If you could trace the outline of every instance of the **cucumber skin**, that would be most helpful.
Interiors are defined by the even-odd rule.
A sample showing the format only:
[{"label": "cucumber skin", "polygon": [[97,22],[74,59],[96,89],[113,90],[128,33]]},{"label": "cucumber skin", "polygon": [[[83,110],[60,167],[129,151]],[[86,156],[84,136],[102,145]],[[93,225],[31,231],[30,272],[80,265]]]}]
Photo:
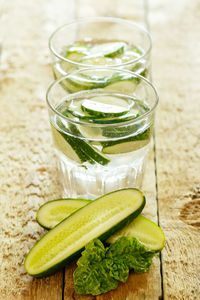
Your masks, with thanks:
[{"label": "cucumber skin", "polygon": [[[86,203],[90,203],[91,200],[82,199],[76,198],[60,198],[62,199],[57,199],[49,201],[48,202],[49,203],[50,203],[63,200],[78,200],[82,201]],[[48,203],[46,202],[47,203],[45,203],[39,207],[38,212],[37,210],[36,220],[40,226],[47,230],[49,230],[51,229],[47,227],[40,223],[38,216],[40,209],[41,209]]]},{"label": "cucumber skin", "polygon": [[[27,273],[33,277],[38,278],[48,276],[54,273],[63,267],[68,263],[72,261],[79,256],[84,249],[85,245],[80,249],[65,259],[48,269],[38,274],[34,274],[34,275],[30,274],[26,268],[26,260],[28,256],[39,242],[51,231],[48,231],[31,249],[27,256],[26,257],[24,262],[24,266]],[[144,207],[146,203],[146,199],[144,195],[142,194],[143,198],[143,202],[141,206],[135,211],[130,215],[101,235],[94,238],[99,238],[102,242],[109,238],[110,236],[119,230],[123,227],[127,225],[135,218],[140,214]],[[88,205],[90,205],[90,202],[83,207],[79,209],[66,218],[53,228],[52,230],[56,229],[58,226],[70,217],[80,210],[84,208]],[[132,188],[132,190],[136,190],[140,192],[140,193],[142,192],[135,188]],[[108,195],[114,193],[112,192],[109,193],[105,195]],[[126,188],[124,189],[120,189],[120,191],[125,190],[126,190]],[[94,200],[95,201],[102,197],[102,196]]]}]

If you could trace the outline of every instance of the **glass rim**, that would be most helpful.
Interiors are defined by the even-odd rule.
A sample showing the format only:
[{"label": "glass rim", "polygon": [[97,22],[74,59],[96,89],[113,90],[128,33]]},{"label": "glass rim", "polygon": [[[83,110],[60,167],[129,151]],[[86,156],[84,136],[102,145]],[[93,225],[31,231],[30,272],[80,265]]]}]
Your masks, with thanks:
[{"label": "glass rim", "polygon": [[86,18],[80,18],[72,22],[68,23],[66,23],[60,26],[50,35],[48,43],[49,48],[52,54],[56,56],[58,58],[62,60],[77,66],[77,65],[86,68],[86,67],[90,67],[93,65],[85,64],[81,63],[70,60],[64,57],[57,52],[53,46],[53,39],[59,31],[66,27],[70,26],[74,24],[90,22],[95,22],[93,21],[100,22],[110,22],[123,23],[131,26],[136,28],[142,32],[148,37],[149,45],[148,49],[140,56],[134,59],[127,62],[116,64],[110,65],[106,65],[106,67],[111,67],[111,68],[115,67],[126,66],[133,63],[137,62],[142,59],[146,57],[151,51],[152,47],[152,41],[150,33],[141,25],[132,21],[123,19],[122,18],[108,17],[90,17]]},{"label": "glass rim", "polygon": [[[139,122],[154,111],[157,106],[159,99],[159,97],[156,89],[152,83],[148,80],[140,75],[137,74],[128,70],[124,70],[116,68],[109,68],[101,67],[103,68],[97,67],[99,68],[86,68],[77,70],[61,77],[56,80],[53,81],[49,86],[46,93],[46,101],[49,108],[57,115],[63,119],[66,120],[71,123],[81,125],[93,127],[102,127],[100,128],[109,127],[119,127],[125,125],[134,124]],[[50,95],[52,88],[58,84],[72,75],[74,75],[80,72],[81,71],[85,71],[94,70],[92,69],[99,70],[110,70],[123,72],[128,73],[146,82],[147,85],[153,90],[155,98],[155,102],[153,106],[150,109],[140,116],[129,120],[128,121],[111,123],[94,123],[77,120],[75,120],[66,116],[65,116],[61,113],[53,106],[51,102]],[[74,92],[75,96],[77,93],[82,92],[80,91],[75,93]],[[73,92],[72,94],[68,95],[73,95]]]}]

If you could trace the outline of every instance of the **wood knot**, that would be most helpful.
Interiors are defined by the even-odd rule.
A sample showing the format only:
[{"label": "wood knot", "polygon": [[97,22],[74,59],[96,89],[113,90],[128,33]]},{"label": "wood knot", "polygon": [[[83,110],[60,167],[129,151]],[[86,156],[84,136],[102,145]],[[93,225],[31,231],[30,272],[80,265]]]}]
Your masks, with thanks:
[{"label": "wood knot", "polygon": [[181,220],[189,225],[196,227],[200,227],[200,188],[198,185],[190,194],[185,196],[184,199],[188,199],[188,201],[183,207],[180,214],[180,218]]}]

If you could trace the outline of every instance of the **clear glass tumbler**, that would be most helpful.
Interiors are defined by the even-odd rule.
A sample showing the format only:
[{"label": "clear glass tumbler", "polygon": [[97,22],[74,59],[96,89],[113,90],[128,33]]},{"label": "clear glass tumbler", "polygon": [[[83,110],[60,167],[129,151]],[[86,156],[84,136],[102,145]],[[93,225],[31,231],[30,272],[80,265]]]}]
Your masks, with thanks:
[{"label": "clear glass tumbler", "polygon": [[96,17],[94,18],[81,19],[71,23],[59,27],[51,36],[49,40],[49,47],[53,60],[53,72],[56,79],[79,68],[84,68],[94,66],[96,67],[100,66],[124,68],[137,73],[148,78],[150,52],[151,50],[151,38],[148,32],[141,26],[133,22],[118,18],[104,17]]},{"label": "clear glass tumbler", "polygon": [[123,69],[109,68],[93,68],[81,69],[60,78],[53,82],[50,86],[47,92],[47,101],[53,138],[57,156],[60,179],[63,185],[64,192],[63,196],[93,199],[101,195],[112,191],[118,189],[129,187],[141,187],[145,164],[150,142],[154,120],[155,109],[158,102],[158,96],[156,91],[152,84],[145,78],[132,72]]}]

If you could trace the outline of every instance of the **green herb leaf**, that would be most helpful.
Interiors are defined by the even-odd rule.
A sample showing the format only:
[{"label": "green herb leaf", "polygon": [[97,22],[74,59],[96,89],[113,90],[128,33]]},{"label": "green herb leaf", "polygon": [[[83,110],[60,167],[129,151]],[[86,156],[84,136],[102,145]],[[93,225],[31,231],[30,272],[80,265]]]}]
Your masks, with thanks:
[{"label": "green herb leaf", "polygon": [[126,237],[121,237],[107,248],[105,248],[102,242],[97,239],[93,240],[86,245],[85,249],[82,253],[82,257],[77,262],[78,267],[73,274],[74,279],[75,291],[80,294],[87,294],[98,295],[109,291],[118,287],[118,280],[122,282],[126,281],[128,277],[130,269],[134,269],[134,271],[138,273],[147,272],[152,262],[152,258],[157,253],[154,251],[150,251],[141,244],[136,238]]}]

